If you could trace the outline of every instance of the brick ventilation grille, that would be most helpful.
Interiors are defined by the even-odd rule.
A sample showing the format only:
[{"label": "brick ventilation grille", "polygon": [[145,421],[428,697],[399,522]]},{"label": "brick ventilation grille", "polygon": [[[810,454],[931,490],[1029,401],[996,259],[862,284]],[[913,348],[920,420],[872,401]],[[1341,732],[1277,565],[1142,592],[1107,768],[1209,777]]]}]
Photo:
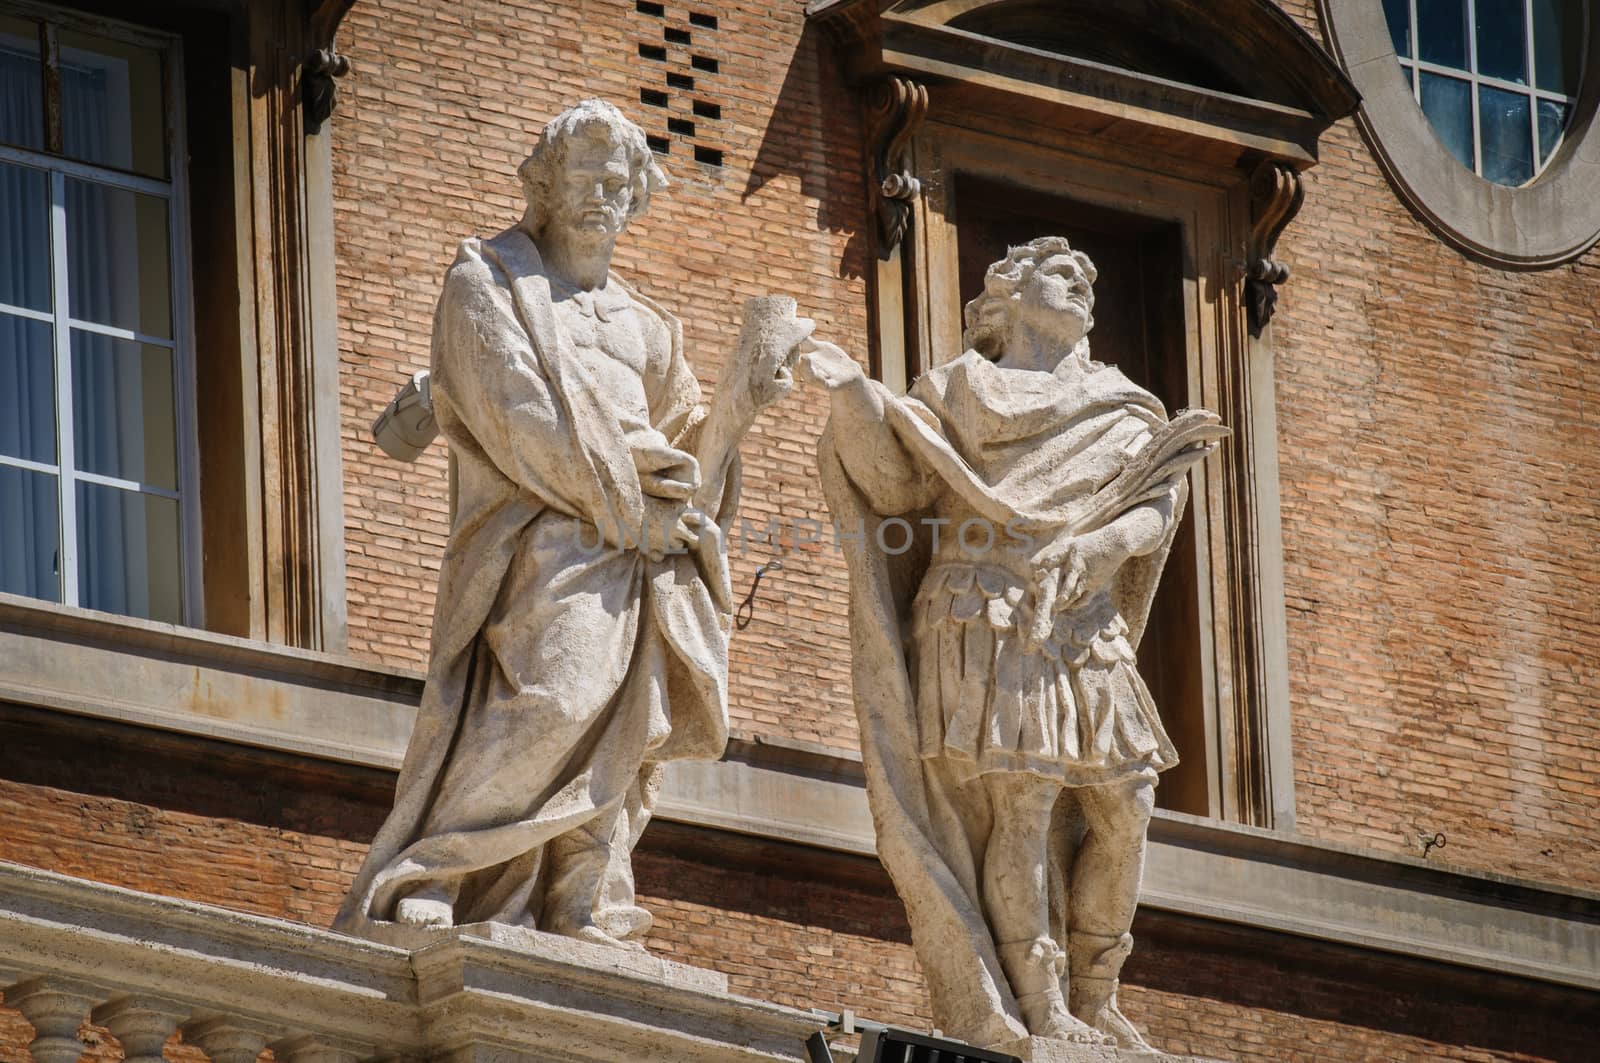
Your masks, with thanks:
[{"label": "brick ventilation grille", "polygon": [[641,35],[637,48],[641,83],[639,91],[643,123],[651,149],[661,155],[672,155],[676,146],[701,164],[720,167],[724,160],[719,136],[722,108],[713,87],[721,72],[712,44],[718,29],[718,17],[702,11],[668,12],[666,5],[652,0],[636,0]]}]

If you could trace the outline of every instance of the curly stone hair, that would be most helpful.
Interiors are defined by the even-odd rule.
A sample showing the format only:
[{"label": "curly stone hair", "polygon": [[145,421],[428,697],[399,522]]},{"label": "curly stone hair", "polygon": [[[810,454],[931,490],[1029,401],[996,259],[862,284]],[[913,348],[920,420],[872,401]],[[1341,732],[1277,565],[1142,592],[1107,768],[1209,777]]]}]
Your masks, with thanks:
[{"label": "curly stone hair", "polygon": [[1043,261],[1058,255],[1071,255],[1083,271],[1091,286],[1088,298],[1090,312],[1085,329],[1086,333],[1093,325],[1092,309],[1094,299],[1092,287],[1099,273],[1087,255],[1080,251],[1073,251],[1066,237],[1046,236],[1009,249],[1005,258],[991,265],[986,272],[984,290],[965,306],[963,343],[993,361],[1001,356],[1013,323],[1014,305],[1020,298],[1020,292]]},{"label": "curly stone hair", "polygon": [[519,165],[518,172],[528,206],[528,229],[537,236],[546,224],[551,185],[564,167],[573,141],[578,138],[601,140],[620,146],[625,150],[633,183],[633,192],[628,215],[630,220],[644,211],[652,194],[665,188],[670,183],[655,161],[642,130],[613,105],[597,99],[586,99],[554,117],[546,124],[528,157]]}]

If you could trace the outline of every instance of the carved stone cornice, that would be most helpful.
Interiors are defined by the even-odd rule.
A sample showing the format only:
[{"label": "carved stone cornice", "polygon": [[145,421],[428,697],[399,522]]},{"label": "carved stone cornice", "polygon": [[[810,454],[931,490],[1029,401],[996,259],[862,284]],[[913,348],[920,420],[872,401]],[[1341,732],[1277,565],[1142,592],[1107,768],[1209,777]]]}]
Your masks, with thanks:
[{"label": "carved stone cornice", "polygon": [[350,70],[349,60],[337,51],[335,38],[340,24],[356,0],[307,0],[309,29],[308,41],[309,49],[301,63],[301,92],[306,133],[313,134],[319,132],[323,123],[330,117],[337,103],[337,79],[345,76]]},{"label": "carved stone cornice", "polygon": [[1258,336],[1274,314],[1277,297],[1277,286],[1285,282],[1290,274],[1289,268],[1271,257],[1280,234],[1298,212],[1303,202],[1304,192],[1299,174],[1293,167],[1275,160],[1265,160],[1257,165],[1250,179],[1251,230],[1249,236],[1245,278],[1247,311],[1252,335]]},{"label": "carved stone cornice", "polygon": [[920,184],[906,165],[906,148],[928,113],[928,95],[926,87],[908,79],[891,76],[868,88],[866,99],[869,143],[872,151],[872,178],[879,229],[879,254],[885,256],[896,248],[904,236],[915,200],[920,193]]}]

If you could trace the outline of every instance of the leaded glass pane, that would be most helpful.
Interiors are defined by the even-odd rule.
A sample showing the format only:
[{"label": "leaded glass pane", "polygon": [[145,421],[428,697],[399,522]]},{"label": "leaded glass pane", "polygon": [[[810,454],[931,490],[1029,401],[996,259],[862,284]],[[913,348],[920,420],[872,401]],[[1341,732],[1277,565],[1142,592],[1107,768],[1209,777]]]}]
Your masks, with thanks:
[{"label": "leaded glass pane", "polygon": [[1397,55],[1402,58],[1410,58],[1412,54],[1411,44],[1409,0],[1383,0],[1384,13]]},{"label": "leaded glass pane", "polygon": [[1482,175],[1485,179],[1499,184],[1515,186],[1525,183],[1533,177],[1533,156],[1531,140],[1530,101],[1528,96],[1480,85],[1479,99]]},{"label": "leaded glass pane", "polygon": [[166,199],[74,179],[65,181],[71,315],[77,319],[122,328],[165,339],[172,335],[169,241]]},{"label": "leaded glass pane", "polygon": [[1418,45],[1421,58],[1426,61],[1460,69],[1467,69],[1467,9],[1465,0],[1416,0]]},{"label": "leaded glass pane", "polygon": [[46,464],[56,463],[56,441],[55,376],[52,326],[46,322],[0,313],[0,455]]},{"label": "leaded glass pane", "polygon": [[1559,144],[1570,114],[1570,109],[1568,105],[1540,98],[1537,102],[1537,110],[1539,145],[1539,165],[1543,167]]},{"label": "leaded glass pane", "polygon": [[1479,75],[1522,84],[1528,83],[1525,13],[1523,0],[1476,0],[1474,6],[1478,71]]},{"label": "leaded glass pane", "polygon": [[1571,96],[1577,95],[1581,73],[1584,38],[1583,0],[1532,0],[1533,44],[1536,83],[1538,88]]},{"label": "leaded glass pane", "polygon": [[1421,72],[1419,76],[1422,108],[1445,146],[1469,170],[1474,168],[1470,84],[1459,79]]},{"label": "leaded glass pane", "polygon": [[175,399],[172,350],[74,329],[71,336],[74,449],[75,464],[80,470],[177,491]]},{"label": "leaded glass pane", "polygon": [[51,601],[60,601],[59,551],[60,543],[58,508],[57,477],[45,473],[0,465],[0,591]]},{"label": "leaded glass pane", "polygon": [[78,592],[81,606],[119,614],[174,623],[182,622],[178,503],[172,499],[79,481],[76,493],[78,525]]},{"label": "leaded glass pane", "polygon": [[[0,163],[0,302],[44,312],[51,311],[51,245],[49,229],[50,207],[47,172],[33,168]],[[0,111],[7,105],[0,100]]]},{"label": "leaded glass pane", "polygon": [[63,30],[60,34],[62,133],[67,156],[160,178],[168,176],[162,84],[162,58],[155,50],[99,36]]},{"label": "leaded glass pane", "polygon": [[0,15],[0,142],[37,150],[44,149],[44,117],[43,84],[38,23]]}]

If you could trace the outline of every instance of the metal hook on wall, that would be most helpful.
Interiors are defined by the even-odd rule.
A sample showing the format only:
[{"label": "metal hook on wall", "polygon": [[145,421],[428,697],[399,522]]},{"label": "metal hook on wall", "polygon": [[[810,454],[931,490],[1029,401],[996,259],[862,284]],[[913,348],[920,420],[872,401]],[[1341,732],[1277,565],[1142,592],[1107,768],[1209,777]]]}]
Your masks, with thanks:
[{"label": "metal hook on wall", "polygon": [[763,576],[770,571],[781,571],[784,567],[782,561],[774,559],[759,566],[755,572],[749,592],[739,604],[735,612],[735,627],[740,630],[745,629],[753,619],[756,595]]}]

